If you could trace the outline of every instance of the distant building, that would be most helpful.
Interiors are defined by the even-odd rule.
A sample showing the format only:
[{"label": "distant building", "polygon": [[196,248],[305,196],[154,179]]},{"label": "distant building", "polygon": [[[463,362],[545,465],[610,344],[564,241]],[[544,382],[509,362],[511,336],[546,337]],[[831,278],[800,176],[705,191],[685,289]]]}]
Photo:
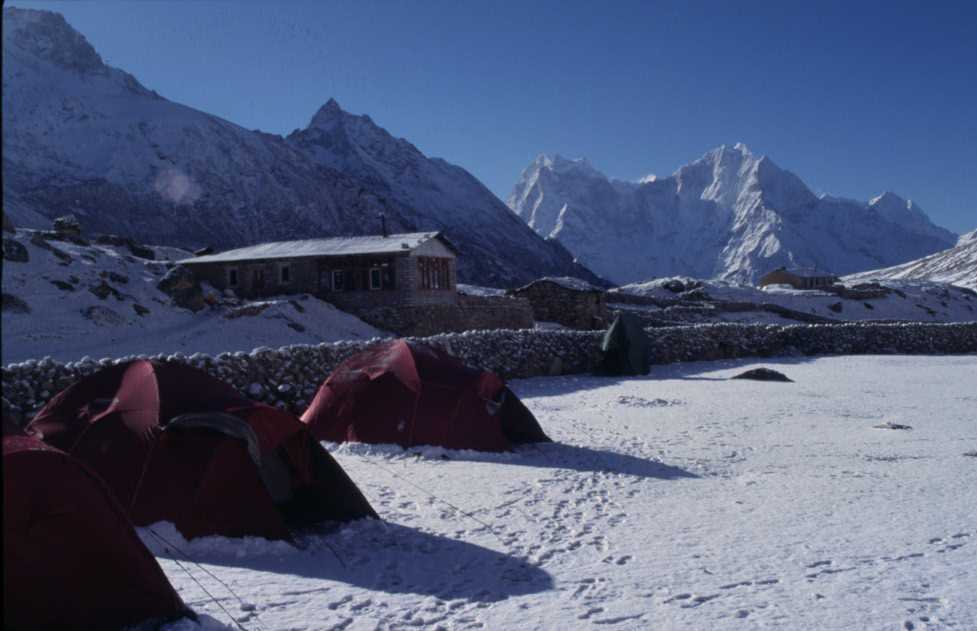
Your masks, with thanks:
[{"label": "distant building", "polygon": [[296,293],[313,294],[353,312],[380,307],[457,304],[456,249],[439,231],[402,234],[338,237],[267,243],[186,259],[179,262],[192,270],[196,279],[221,290],[231,289],[240,297],[251,298]]},{"label": "distant building", "polygon": [[568,277],[549,277],[539,279],[522,287],[508,291],[510,295],[529,299],[536,321],[556,322],[573,329],[601,329],[607,326],[608,314],[604,290],[580,279]]},{"label": "distant building", "polygon": [[837,276],[811,268],[799,268],[789,269],[781,267],[764,275],[758,282],[759,287],[775,284],[789,285],[797,289],[822,289],[832,286],[840,280]]}]

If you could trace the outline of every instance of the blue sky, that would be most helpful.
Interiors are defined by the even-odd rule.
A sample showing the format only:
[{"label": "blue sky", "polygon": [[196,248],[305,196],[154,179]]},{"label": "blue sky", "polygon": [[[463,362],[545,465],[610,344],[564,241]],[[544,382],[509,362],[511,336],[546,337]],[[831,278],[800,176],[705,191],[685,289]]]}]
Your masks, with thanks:
[{"label": "blue sky", "polygon": [[32,2],[18,0],[16,6],[55,9],[88,38],[108,63],[125,69],[167,98],[222,116],[245,127],[283,134],[306,125],[318,107],[332,96],[349,112],[366,113],[396,136],[406,137],[426,153],[465,166],[504,200],[522,169],[540,152],[585,157],[610,176],[633,180],[648,173],[667,174],[716,146],[740,141],[802,177],[814,191],[864,199],[889,189],[918,202],[936,222],[959,232],[977,227],[977,2],[703,2],[538,2],[496,1],[280,2]]}]

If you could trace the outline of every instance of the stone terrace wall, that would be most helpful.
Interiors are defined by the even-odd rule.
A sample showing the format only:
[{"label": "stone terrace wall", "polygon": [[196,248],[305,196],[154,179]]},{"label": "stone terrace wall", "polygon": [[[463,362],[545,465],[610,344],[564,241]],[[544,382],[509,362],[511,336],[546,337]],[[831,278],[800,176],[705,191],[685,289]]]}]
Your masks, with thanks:
[{"label": "stone terrace wall", "polygon": [[447,305],[432,304],[379,307],[355,312],[361,319],[374,326],[404,336],[433,336],[441,333],[497,329],[532,329],[535,324],[532,307],[526,299],[511,297],[487,297],[458,295],[458,303]]},{"label": "stone terrace wall", "polygon": [[[950,354],[977,353],[977,322],[945,324],[900,323],[852,323],[837,325],[763,325],[719,324],[647,329],[651,340],[651,359],[654,364],[756,356],[855,354]],[[318,386],[341,361],[378,340],[371,341],[289,346],[278,349],[260,348],[250,352],[223,353],[215,357],[199,354],[155,355],[152,359],[190,363],[228,382],[248,396],[301,413],[313,397]],[[438,335],[417,340],[436,345],[472,365],[498,372],[506,378],[590,372],[597,357],[603,332],[577,331],[493,330]],[[85,358],[77,362],[62,363],[47,359],[8,365],[2,369],[3,394],[17,411],[30,415],[56,393],[75,380],[117,360]]]},{"label": "stone terrace wall", "polygon": [[519,289],[511,290],[512,295],[526,299],[530,302],[536,320],[541,321],[556,322],[574,329],[586,330],[595,328],[595,322],[605,327],[609,324],[605,292],[597,290],[591,291],[577,291],[545,279],[541,279]]}]

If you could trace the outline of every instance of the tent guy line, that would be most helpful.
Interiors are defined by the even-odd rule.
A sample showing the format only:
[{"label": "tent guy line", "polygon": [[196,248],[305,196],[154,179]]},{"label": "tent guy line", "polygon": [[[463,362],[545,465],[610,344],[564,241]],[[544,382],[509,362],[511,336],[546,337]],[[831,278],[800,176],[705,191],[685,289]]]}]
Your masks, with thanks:
[{"label": "tent guy line", "polygon": [[217,605],[231,621],[236,626],[242,631],[250,631],[240,623],[235,617],[231,615],[221,602],[189,571],[181,561],[177,559],[173,559],[178,568],[184,572],[206,595],[213,603]]},{"label": "tent guy line", "polygon": [[[187,561],[195,566],[216,581],[234,597],[242,607],[242,611],[246,609],[246,604],[242,598],[223,580],[194,559],[191,555],[168,540],[151,527],[145,529],[160,542],[165,548],[169,548],[183,556]],[[182,566],[178,559],[172,559],[199,586],[223,611],[227,612],[217,599],[207,590],[200,583],[189,571]],[[256,611],[255,618],[260,629],[264,630]],[[239,622],[228,613],[232,618],[239,628],[243,628]]]}]

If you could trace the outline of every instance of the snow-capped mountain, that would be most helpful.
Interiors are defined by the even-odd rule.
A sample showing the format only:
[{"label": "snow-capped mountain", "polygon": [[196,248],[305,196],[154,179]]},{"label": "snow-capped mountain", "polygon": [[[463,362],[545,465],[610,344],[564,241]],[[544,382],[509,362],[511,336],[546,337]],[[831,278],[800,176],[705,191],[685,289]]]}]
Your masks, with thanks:
[{"label": "snow-capped mountain", "polygon": [[635,183],[608,178],[585,161],[541,155],[524,170],[508,200],[509,207],[539,234],[559,240],[586,266],[614,282],[626,283],[658,276],[684,275],[751,282],[770,269],[782,266],[811,266],[841,274],[898,263],[949,247],[956,241],[956,235],[932,224],[919,207],[889,192],[869,202],[815,195],[797,176],[777,166],[767,157],[753,155],[745,145],[717,148],[668,177],[648,176]]},{"label": "snow-capped mountain", "polygon": [[846,277],[846,280],[856,281],[877,280],[928,280],[948,283],[977,290],[977,229],[961,236],[956,246],[919,259],[891,267],[863,272]]},{"label": "snow-capped mountain", "polygon": [[443,229],[462,253],[458,272],[462,280],[495,285],[516,284],[543,275],[566,274],[593,278],[559,244],[539,238],[466,171],[441,160],[427,158],[405,140],[396,139],[364,117],[349,116],[331,100],[314,118],[311,127],[286,138],[242,128],[221,118],[166,100],[122,70],[107,66],[87,40],[56,13],[5,7],[3,15],[3,163],[5,212],[20,226],[47,227],[52,217],[71,212],[78,216],[86,230],[119,233],[142,241],[191,247],[206,245],[229,247],[270,240],[379,232],[381,212],[392,231]]},{"label": "snow-capped mountain", "polygon": [[315,115],[307,128],[293,132],[285,140],[321,164],[366,182],[374,190],[415,211],[412,217],[416,224],[444,229],[449,239],[468,246],[459,260],[459,270],[470,270],[462,276],[485,278],[498,284],[507,284],[525,271],[512,269],[505,276],[481,267],[481,260],[497,258],[502,252],[514,262],[532,262],[534,279],[544,269],[566,268],[568,274],[594,280],[592,273],[578,265],[571,265],[571,255],[556,241],[541,243],[537,235],[509,211],[506,205],[465,169],[439,158],[428,158],[407,140],[394,137],[365,115],[353,115],[342,110],[334,99],[330,99]]}]

